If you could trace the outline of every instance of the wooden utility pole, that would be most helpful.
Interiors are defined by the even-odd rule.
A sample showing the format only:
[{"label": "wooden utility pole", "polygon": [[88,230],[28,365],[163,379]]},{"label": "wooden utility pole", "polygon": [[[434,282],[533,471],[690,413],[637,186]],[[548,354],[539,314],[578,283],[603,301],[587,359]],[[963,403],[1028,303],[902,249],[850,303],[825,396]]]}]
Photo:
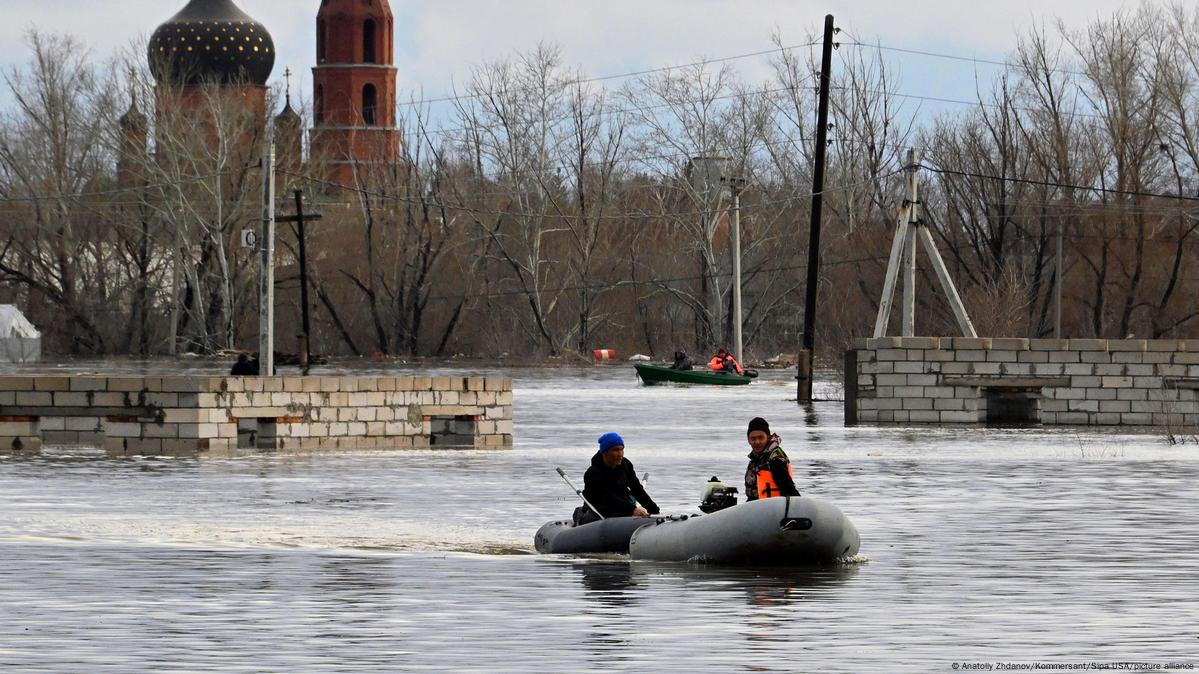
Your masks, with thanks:
[{"label": "wooden utility pole", "polygon": [[301,284],[302,333],[298,336],[300,343],[300,364],[304,375],[308,374],[311,363],[310,342],[311,338],[310,313],[310,307],[308,291],[308,283],[305,224],[308,220],[320,220],[323,216],[319,213],[305,214],[303,207],[303,194],[302,190],[297,189],[293,191],[296,207],[296,215],[278,217],[276,222],[290,222],[296,225],[296,235],[298,243]]},{"label": "wooden utility pole", "polygon": [[275,146],[273,138],[267,141],[262,162],[263,178],[263,203],[261,247],[259,323],[259,373],[264,376],[272,376],[274,371],[274,260],[275,216],[274,204],[275,192]]},{"label": "wooden utility pole", "polygon": [[814,158],[813,188],[810,223],[804,326],[801,350],[799,354],[797,399],[800,404],[812,402],[813,359],[820,262],[820,242],[827,140],[830,76],[834,29],[834,17],[830,14],[825,17],[818,103],[818,114]]}]

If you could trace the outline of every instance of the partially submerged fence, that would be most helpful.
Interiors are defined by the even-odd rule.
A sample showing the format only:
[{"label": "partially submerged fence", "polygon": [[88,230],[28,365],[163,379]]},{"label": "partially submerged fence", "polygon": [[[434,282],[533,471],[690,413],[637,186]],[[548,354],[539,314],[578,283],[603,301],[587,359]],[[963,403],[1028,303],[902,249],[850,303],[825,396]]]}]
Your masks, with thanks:
[{"label": "partially submerged fence", "polygon": [[512,381],[505,377],[133,377],[21,375],[0,377],[0,452],[37,453],[44,444],[95,444],[113,456],[144,455],[190,456],[234,453],[240,448],[318,450],[323,449],[457,447],[509,447],[512,443]]},{"label": "partially submerged fence", "polygon": [[1074,425],[1199,426],[1199,340],[1137,340],[893,337],[859,340],[846,355],[846,422],[893,423],[1030,423]]}]

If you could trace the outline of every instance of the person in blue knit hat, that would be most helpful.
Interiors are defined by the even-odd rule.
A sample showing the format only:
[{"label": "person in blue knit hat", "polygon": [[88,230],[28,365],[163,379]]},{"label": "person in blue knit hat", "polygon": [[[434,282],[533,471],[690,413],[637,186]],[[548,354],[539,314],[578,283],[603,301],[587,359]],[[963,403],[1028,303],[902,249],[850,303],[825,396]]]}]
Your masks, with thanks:
[{"label": "person in blue knit hat", "polygon": [[[616,433],[606,433],[598,438],[599,450],[592,458],[591,465],[585,473],[583,495],[605,518],[616,517],[643,517],[659,514],[659,508],[647,493],[637,477],[632,463],[624,457],[625,446],[622,437]],[[598,515],[585,506],[575,517],[576,524],[585,524],[599,519]]]}]

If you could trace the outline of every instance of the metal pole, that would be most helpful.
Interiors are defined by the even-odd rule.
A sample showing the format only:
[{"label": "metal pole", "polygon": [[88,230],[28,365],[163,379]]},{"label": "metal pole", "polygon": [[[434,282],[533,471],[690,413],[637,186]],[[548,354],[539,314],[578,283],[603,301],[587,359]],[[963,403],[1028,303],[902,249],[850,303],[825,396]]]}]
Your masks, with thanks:
[{"label": "metal pole", "polygon": [[742,304],[741,275],[741,252],[739,212],[739,195],[742,188],[734,181],[731,188],[732,196],[732,203],[731,216],[733,231],[732,245],[733,249],[733,272],[734,276],[733,299],[735,357],[739,363],[743,363]]},{"label": "metal pole", "polygon": [[830,14],[825,17],[818,105],[818,115],[814,159],[813,190],[811,210],[805,308],[801,361],[807,359],[808,366],[806,377],[802,365],[798,382],[797,398],[800,403],[812,402],[812,371],[811,362],[814,350],[817,295],[820,268],[820,241],[827,139],[830,76],[834,29],[834,17]]},{"label": "metal pole", "polygon": [[917,158],[914,150],[910,149],[908,153],[908,164],[910,196],[908,230],[904,260],[904,287],[902,321],[902,336],[908,337],[914,336],[915,326],[915,304],[916,290],[915,283],[916,261],[916,231],[919,221],[919,213],[917,167]]},{"label": "metal pole", "polygon": [[261,250],[259,326],[259,373],[264,376],[272,376],[274,372],[274,254],[275,220],[274,202],[275,194],[275,145],[273,138],[267,141],[263,161],[263,208]]},{"label": "metal pole", "polygon": [[310,366],[310,342],[311,336],[306,246],[306,234],[302,191],[298,189],[293,191],[296,205],[297,229],[301,283],[302,323],[301,350],[300,357],[304,374],[307,374]]},{"label": "metal pole", "polygon": [[1056,268],[1055,272],[1054,305],[1054,339],[1062,339],[1061,324],[1062,296],[1063,280],[1063,235],[1064,223],[1059,221],[1057,235],[1057,247],[1055,264]]}]

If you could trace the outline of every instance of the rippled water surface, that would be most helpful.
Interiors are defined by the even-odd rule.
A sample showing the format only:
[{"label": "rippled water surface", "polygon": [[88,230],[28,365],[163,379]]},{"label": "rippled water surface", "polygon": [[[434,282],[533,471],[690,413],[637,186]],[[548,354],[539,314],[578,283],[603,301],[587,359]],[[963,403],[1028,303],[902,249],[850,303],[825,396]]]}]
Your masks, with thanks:
[{"label": "rippled water surface", "polygon": [[[51,448],[40,458],[0,458],[0,667],[7,671],[574,671],[600,668],[635,671],[951,671],[953,663],[1199,662],[1199,447],[1169,447],[1161,435],[1065,430],[844,427],[837,401],[797,408],[789,373],[768,373],[751,387],[721,388],[640,387],[627,366],[605,368],[512,370],[516,391],[516,448],[504,451],[408,451],[307,455],[253,455],[231,460],[107,459],[91,448]],[[639,472],[649,472],[648,489],[666,512],[692,512],[703,483],[713,474],[738,485],[745,463],[744,426],[756,414],[768,418],[793,459],[801,492],[836,502],[862,533],[862,555],[852,564],[827,569],[739,569],[533,555],[532,534],[545,521],[566,515],[575,504],[554,466],[580,480],[600,433],[619,431]]]}]

